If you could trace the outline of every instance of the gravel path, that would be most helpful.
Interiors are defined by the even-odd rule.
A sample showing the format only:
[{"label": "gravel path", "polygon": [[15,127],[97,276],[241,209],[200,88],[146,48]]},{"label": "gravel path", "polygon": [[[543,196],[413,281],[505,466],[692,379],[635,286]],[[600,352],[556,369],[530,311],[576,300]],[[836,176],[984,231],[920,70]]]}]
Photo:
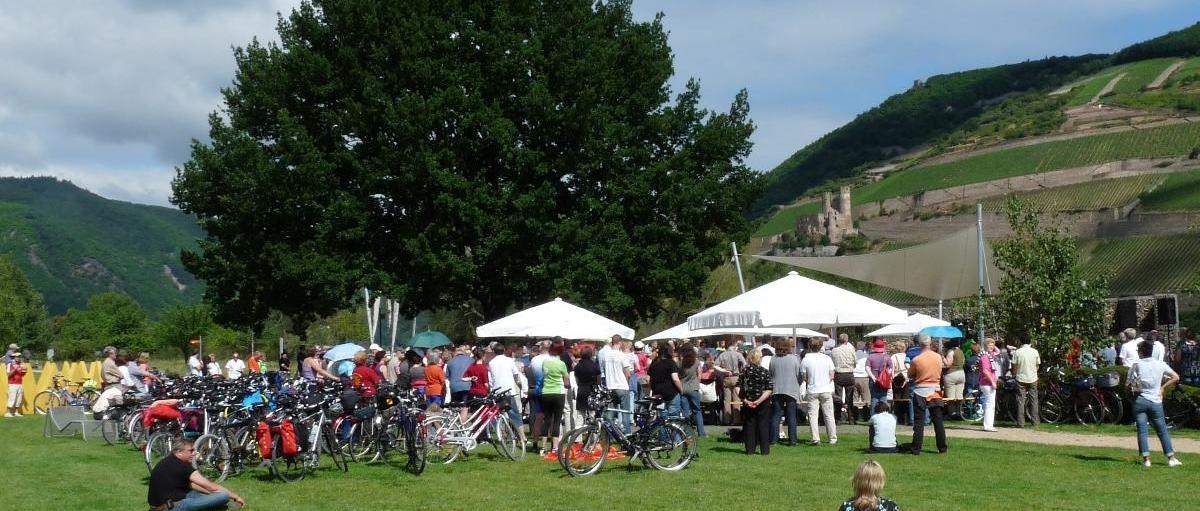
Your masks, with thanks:
[{"label": "gravel path", "polygon": [[1089,103],[1096,103],[1104,96],[1112,91],[1120,80],[1126,76],[1126,72],[1122,72],[1111,80],[1091,99]]},{"label": "gravel path", "polygon": [[1181,67],[1185,64],[1185,60],[1178,60],[1159,74],[1147,87],[1147,89],[1158,89],[1162,87],[1170,76]]}]

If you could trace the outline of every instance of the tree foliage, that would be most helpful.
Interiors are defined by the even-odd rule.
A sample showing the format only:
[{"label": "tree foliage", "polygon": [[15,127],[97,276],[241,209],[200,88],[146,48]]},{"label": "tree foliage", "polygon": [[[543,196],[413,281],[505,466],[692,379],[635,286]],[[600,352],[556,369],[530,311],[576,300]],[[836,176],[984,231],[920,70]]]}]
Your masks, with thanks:
[{"label": "tree foliage", "polygon": [[400,301],[405,311],[471,306],[476,317],[494,318],[510,307],[546,300],[558,294],[626,320],[653,315],[664,297],[693,297],[732,239],[746,239],[751,229],[740,213],[759,192],[759,176],[743,165],[753,127],[744,90],[725,113],[699,107],[699,86],[694,80],[670,102],[671,53],[661,21],[634,22],[628,1],[601,2],[532,0],[386,3],[358,0],[303,2],[279,24],[280,45],[252,43],[235,51],[236,81],[224,91],[225,111],[210,117],[211,143],[193,143],[192,159],[179,168],[173,185],[175,205],[198,217],[208,234],[197,252],[184,255],[186,267],[207,283],[206,296],[222,321],[253,326],[274,309],[290,316],[302,333],[314,318],[331,314],[363,285]]},{"label": "tree foliage", "polygon": [[152,351],[158,347],[149,332],[149,322],[145,312],[129,295],[113,292],[92,295],[85,309],[70,309],[58,326],[55,345],[58,358],[73,360],[92,357],[105,346],[110,345],[132,352]]},{"label": "tree foliage", "polygon": [[994,310],[999,328],[1011,343],[1023,335],[1029,335],[1046,361],[1061,361],[1067,350],[1072,336],[1079,335],[1087,339],[1097,339],[1105,334],[1105,301],[1108,291],[1108,276],[1084,279],[1078,259],[1078,251],[1073,238],[1060,227],[1044,225],[1040,222],[1038,213],[1013,195],[1006,204],[1006,215],[1013,232],[1013,236],[993,243],[994,260],[997,266],[1005,275],[993,300]]},{"label": "tree foliage", "polygon": [[164,347],[177,349],[181,355],[187,356],[197,347],[190,344],[191,339],[200,339],[211,332],[216,326],[212,319],[210,307],[204,303],[193,305],[179,305],[168,307],[159,313],[159,319],[154,324],[152,328],[154,339]]},{"label": "tree foliage", "polygon": [[0,344],[17,343],[23,348],[38,351],[45,348],[49,340],[50,326],[42,296],[33,287],[20,269],[4,257],[0,257]]},{"label": "tree foliage", "polygon": [[1113,59],[1114,63],[1118,64],[1163,57],[1186,57],[1200,55],[1200,22],[1180,30],[1170,32],[1161,36],[1126,47],[1114,55]]}]

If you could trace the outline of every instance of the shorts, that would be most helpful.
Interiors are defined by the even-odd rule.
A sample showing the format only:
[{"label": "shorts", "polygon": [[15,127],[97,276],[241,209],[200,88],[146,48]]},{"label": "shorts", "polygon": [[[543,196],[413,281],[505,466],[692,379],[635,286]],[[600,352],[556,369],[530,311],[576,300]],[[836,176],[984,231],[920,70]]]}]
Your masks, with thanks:
[{"label": "shorts", "polygon": [[22,384],[16,384],[8,383],[8,390],[7,407],[14,408],[21,406],[23,401],[23,388]]},{"label": "shorts", "polygon": [[439,395],[437,396],[427,396],[427,406],[437,405],[440,406],[444,405],[444,396]]},{"label": "shorts", "polygon": [[469,391],[451,391],[451,401],[456,403],[459,402],[464,402],[468,399]]}]

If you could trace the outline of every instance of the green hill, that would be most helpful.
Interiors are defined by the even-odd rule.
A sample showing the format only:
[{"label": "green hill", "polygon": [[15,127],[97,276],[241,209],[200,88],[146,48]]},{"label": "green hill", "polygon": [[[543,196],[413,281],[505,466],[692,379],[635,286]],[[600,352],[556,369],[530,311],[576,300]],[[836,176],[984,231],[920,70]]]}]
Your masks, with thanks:
[{"label": "green hill", "polygon": [[191,218],[174,209],[109,200],[55,178],[0,178],[0,253],[18,265],[44,297],[50,314],[61,314],[71,307],[82,308],[91,294],[109,291],[123,292],[134,298],[152,315],[167,304],[199,301],[204,287],[182,267],[179,256],[182,249],[194,247],[202,232]]}]

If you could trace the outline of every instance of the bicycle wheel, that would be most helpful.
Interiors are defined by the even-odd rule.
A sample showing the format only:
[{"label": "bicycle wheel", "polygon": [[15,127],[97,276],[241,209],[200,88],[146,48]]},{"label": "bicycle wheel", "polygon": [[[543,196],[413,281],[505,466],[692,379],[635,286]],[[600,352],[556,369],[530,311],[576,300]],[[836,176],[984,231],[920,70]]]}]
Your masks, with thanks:
[{"label": "bicycle wheel", "polygon": [[[348,461],[344,452],[342,452],[334,437],[334,433],[328,423],[321,426],[323,429],[320,442],[323,444],[323,448],[328,454],[335,468],[348,473]],[[320,460],[320,453],[315,447],[313,454],[316,458],[318,464]]]},{"label": "bicycle wheel", "polygon": [[695,437],[690,435],[677,424],[667,422],[654,427],[647,435],[649,447],[643,454],[644,459],[656,469],[666,471],[677,471],[682,469],[690,463],[695,453]]},{"label": "bicycle wheel", "polygon": [[174,435],[167,433],[155,433],[149,438],[143,451],[145,461],[148,471],[151,471],[156,463],[163,458],[172,453],[174,445]]},{"label": "bicycle wheel", "polygon": [[404,446],[407,452],[407,457],[406,470],[415,475],[421,474],[426,466],[426,431],[415,423],[415,419],[410,418],[405,429],[409,430],[405,436]]},{"label": "bicycle wheel", "polygon": [[519,440],[518,435],[511,421],[508,417],[498,417],[493,424],[493,445],[499,453],[511,460],[518,461],[524,459],[525,452],[523,446],[518,446]]},{"label": "bicycle wheel", "polygon": [[253,466],[261,464],[263,460],[257,441],[256,434],[256,427],[252,426],[244,426],[234,431],[230,437],[233,441],[236,447],[244,450],[243,460],[246,465]]},{"label": "bicycle wheel", "polygon": [[136,450],[140,450],[144,449],[148,436],[147,432],[142,419],[142,414],[139,410],[138,412],[127,414],[126,426],[125,429],[131,443],[132,448]]},{"label": "bicycle wheel", "polygon": [[32,402],[33,407],[36,413],[40,415],[45,415],[51,407],[61,406],[62,402],[61,397],[57,394],[49,390],[44,390],[36,394]]},{"label": "bicycle wheel", "polygon": [[576,477],[591,475],[597,472],[601,468],[609,450],[610,442],[608,436],[604,430],[597,425],[585,425],[570,432],[565,436],[559,446],[558,457],[560,463],[569,475]]},{"label": "bicycle wheel", "polygon": [[427,462],[447,464],[457,459],[461,453],[462,446],[447,439],[453,434],[454,420],[441,416],[432,416],[425,420],[420,427],[425,430],[426,444],[426,458]]},{"label": "bicycle wheel", "polygon": [[396,423],[389,423],[381,428],[374,443],[376,448],[376,455],[372,461],[378,460],[389,466],[397,466],[402,463],[406,463],[407,455],[405,447],[405,440],[401,429]]},{"label": "bicycle wheel", "polygon": [[1166,396],[1163,400],[1163,408],[1165,420],[1170,428],[1177,428],[1186,426],[1191,422],[1193,406],[1190,400],[1186,396],[1182,395],[1176,390]]},{"label": "bicycle wheel", "polygon": [[303,457],[299,454],[292,456],[284,456],[282,438],[277,436],[273,441],[271,453],[271,471],[280,479],[288,483],[299,481],[305,477],[307,471],[307,467]]},{"label": "bicycle wheel", "polygon": [[91,410],[92,407],[99,398],[99,393],[94,390],[84,390],[79,394],[78,398],[80,402],[86,404],[86,410]]},{"label": "bicycle wheel", "polygon": [[963,407],[964,413],[964,420],[971,422],[977,422],[982,420],[984,408],[983,400],[977,397],[974,400],[964,403]]},{"label": "bicycle wheel", "polygon": [[1083,425],[1093,425],[1100,424],[1104,419],[1105,411],[1104,407],[1099,398],[1094,391],[1084,391],[1079,393],[1075,396],[1074,411],[1077,421]]},{"label": "bicycle wheel", "polygon": [[1105,414],[1105,422],[1109,422],[1115,424],[1120,424],[1124,416],[1124,403],[1118,392],[1109,390],[1105,390],[1101,392]]},{"label": "bicycle wheel", "polygon": [[107,445],[113,445],[122,441],[124,436],[123,431],[124,417],[118,416],[106,416],[101,419],[100,428],[102,437]]},{"label": "bicycle wheel", "polygon": [[[1039,397],[1039,416],[1042,422],[1053,424],[1059,423],[1066,419],[1069,412],[1069,408],[1062,391],[1056,388],[1051,388]],[[1027,407],[1032,408],[1032,403],[1027,401]]]},{"label": "bicycle wheel", "polygon": [[231,469],[231,452],[229,444],[221,437],[211,434],[205,434],[198,438],[194,443],[195,454],[192,463],[194,468],[211,481],[218,483],[224,481]]}]

